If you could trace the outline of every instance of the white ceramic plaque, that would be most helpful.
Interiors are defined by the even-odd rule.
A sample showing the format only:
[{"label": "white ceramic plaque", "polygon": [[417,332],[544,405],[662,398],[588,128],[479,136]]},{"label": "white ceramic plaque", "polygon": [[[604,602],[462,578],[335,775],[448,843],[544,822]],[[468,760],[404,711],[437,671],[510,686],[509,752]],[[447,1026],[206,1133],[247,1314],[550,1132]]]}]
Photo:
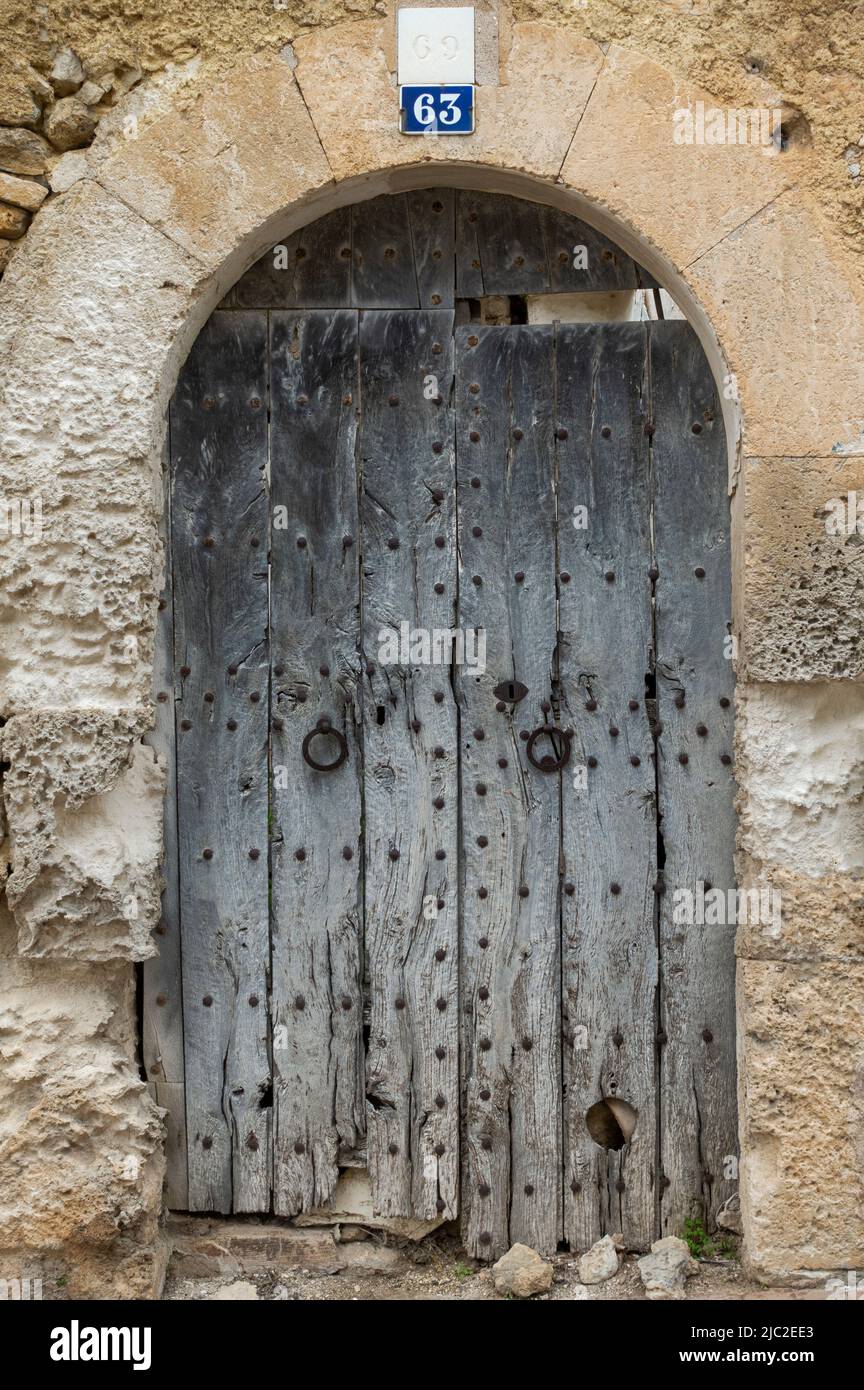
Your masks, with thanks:
[{"label": "white ceramic plaque", "polygon": [[463,83],[474,83],[474,7],[412,7],[398,10],[398,85]]}]

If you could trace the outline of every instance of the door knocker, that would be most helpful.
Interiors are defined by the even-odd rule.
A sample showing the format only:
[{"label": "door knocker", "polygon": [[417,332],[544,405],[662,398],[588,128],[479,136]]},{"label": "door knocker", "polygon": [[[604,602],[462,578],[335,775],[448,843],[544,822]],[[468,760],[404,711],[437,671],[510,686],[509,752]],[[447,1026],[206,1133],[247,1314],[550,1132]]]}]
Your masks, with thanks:
[{"label": "door knocker", "polygon": [[[323,717],[317,721],[316,726],[305,735],[302,745],[302,755],[307,764],[314,769],[321,772],[329,772],[333,771],[343,764],[348,758],[348,745],[345,736],[338,730],[333,727],[329,718]],[[310,752],[310,746],[313,740],[320,737],[335,739],[339,745],[339,752],[335,760],[328,763],[321,762],[315,759]]]},{"label": "door knocker", "polygon": [[[530,735],[527,742],[527,757],[535,768],[545,774],[551,774],[563,769],[569,761],[573,731],[562,729],[558,726],[545,724],[535,729]],[[537,740],[544,736],[548,737],[555,751],[554,755],[547,753],[538,758],[534,754],[534,747]]]}]

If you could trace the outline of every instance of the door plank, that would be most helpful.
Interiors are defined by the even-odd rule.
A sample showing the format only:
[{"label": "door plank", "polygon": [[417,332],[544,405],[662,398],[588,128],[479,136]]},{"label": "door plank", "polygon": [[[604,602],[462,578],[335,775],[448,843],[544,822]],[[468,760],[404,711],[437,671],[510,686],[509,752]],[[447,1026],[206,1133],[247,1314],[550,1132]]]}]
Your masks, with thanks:
[{"label": "door plank", "polygon": [[[364,1137],[361,878],[361,751],[358,745],[360,608],[358,507],[355,462],[358,315],[354,310],[273,313],[271,317],[271,454],[273,514],[271,588],[273,835],[272,864],[272,1000],[274,1079],[274,1203],[277,1214],[289,1216],[327,1202],[337,1184],[339,1151],[358,1149]],[[347,741],[348,760],[330,774],[313,769],[303,758],[303,740],[323,716]],[[332,762],[340,752],[334,738],[315,738],[307,750],[316,761]]]},{"label": "door plank", "polygon": [[356,307],[375,309],[416,308],[420,305],[407,197],[403,194],[381,196],[352,207],[352,304]]},{"label": "door plank", "polygon": [[[655,1102],[654,1044],[657,973],[655,930],[656,833],[653,743],[646,698],[646,677],[652,662],[650,491],[647,434],[647,340],[642,324],[560,325],[557,358],[558,439],[561,572],[560,601],[562,705],[574,733],[571,765],[563,779],[563,953],[565,1115],[564,1226],[571,1248],[586,1249],[603,1233],[621,1231],[630,1247],[646,1248],[654,1228]],[[637,1112],[635,1132],[622,1148],[614,1102],[624,1101]],[[590,1108],[611,1098],[613,1115]]]},{"label": "door plank", "polygon": [[340,208],[292,234],[270,249],[244,273],[221,303],[223,308],[330,308],[347,307],[350,303],[351,255],[350,208]]},{"label": "door plank", "polygon": [[451,406],[453,313],[443,311],[367,312],[361,316],[361,426],[359,453],[362,472],[363,640],[367,671],[363,705],[365,777],[365,907],[369,1037],[366,1078],[368,1158],[376,1210],[383,1214],[454,1218],[457,1211],[459,1126],[458,1099],[457,722],[449,666],[382,661],[381,638],[398,632],[403,621],[415,629],[451,629],[456,581],[453,425]]},{"label": "door plank", "polygon": [[453,308],[455,301],[455,191],[451,189],[430,189],[408,193],[407,199],[420,307],[428,308]]},{"label": "door plank", "polygon": [[695,892],[700,881],[724,890],[734,888],[735,792],[733,768],[720,760],[733,754],[733,664],[723,651],[731,620],[730,516],[725,443],[720,406],[708,364],[693,329],[681,320],[650,324],[658,578],[656,588],[658,691],[661,724],[659,782],[667,890],[661,901],[661,1026],[667,1038],[662,1054],[661,1120],[663,1173],[668,1182],[661,1195],[662,1234],[679,1234],[687,1216],[699,1215],[711,1230],[719,1207],[736,1190],[735,1001],[734,925],[675,925],[675,890]]},{"label": "door plank", "polygon": [[223,1212],[268,1210],[270,1191],[270,1135],[267,982],[269,959],[267,845],[267,621],[267,501],[264,475],[267,447],[266,316],[262,313],[216,312],[204,327],[181,374],[171,408],[172,484],[171,515],[174,576],[177,737],[177,788],[190,1210]]},{"label": "door plank", "polygon": [[[461,970],[464,1132],[462,1237],[470,1253],[491,1259],[517,1240],[547,1253],[555,1250],[561,1231],[560,929],[558,908],[559,780],[530,768],[522,736],[547,720],[556,668],[554,449],[552,439],[553,334],[551,327],[486,328],[470,325],[457,330],[457,445],[459,468],[460,626],[486,631],[488,649],[485,673],[462,667],[456,673],[461,714],[462,898]],[[501,680],[520,680],[530,691],[522,702],[499,710],[494,690]]]},{"label": "door plank", "polygon": [[143,1062],[153,1100],[167,1110],[165,1200],[170,1210],[187,1210],[188,1200],[182,1000],[182,961],[181,957],[177,831],[175,715],[174,705],[173,592],[170,546],[170,446],[166,443],[163,460],[163,483],[164,501],[160,534],[166,549],[165,580],[158,608],[154,657],[155,724],[146,741],[166,764],[166,785],[163,812],[163,888],[161,917],[154,936],[158,954],[144,962],[142,1012]]}]

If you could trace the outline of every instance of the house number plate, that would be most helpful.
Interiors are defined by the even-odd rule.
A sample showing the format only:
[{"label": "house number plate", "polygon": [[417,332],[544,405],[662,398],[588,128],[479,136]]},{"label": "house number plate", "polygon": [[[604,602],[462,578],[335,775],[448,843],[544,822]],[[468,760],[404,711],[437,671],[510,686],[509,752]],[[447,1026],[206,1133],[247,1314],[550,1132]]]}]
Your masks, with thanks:
[{"label": "house number plate", "polygon": [[471,134],[474,128],[473,86],[467,83],[440,87],[413,85],[400,87],[400,128],[403,133],[411,135]]}]

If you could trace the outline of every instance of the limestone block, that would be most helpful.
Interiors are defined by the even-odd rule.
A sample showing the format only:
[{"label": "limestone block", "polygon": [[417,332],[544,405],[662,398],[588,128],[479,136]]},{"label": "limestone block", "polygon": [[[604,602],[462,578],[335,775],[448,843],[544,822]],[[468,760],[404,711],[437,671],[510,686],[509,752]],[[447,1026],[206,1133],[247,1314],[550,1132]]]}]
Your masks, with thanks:
[{"label": "limestone block", "polygon": [[164,774],[153,751],[139,741],[151,722],[148,710],[118,715],[100,712],[46,713],[14,717],[2,731],[2,755],[8,766],[2,791],[11,849],[11,874],[6,881],[7,901],[18,923],[18,946],[22,955],[95,961],[140,960],[156,953],[150,935],[160,915],[159,882]]},{"label": "limestone block", "polygon": [[16,240],[23,236],[28,227],[30,220],[29,214],[22,208],[5,202],[0,202],[0,239]]},{"label": "limestone block", "polygon": [[134,976],[128,965],[26,960],[15,954],[13,929],[0,906],[0,1277],[42,1277],[44,1298],[142,1298],[159,1296],[167,1253],[158,1233],[164,1163],[161,1120],[135,1068]]},{"label": "limestone block", "polygon": [[796,190],[782,196],[721,241],[686,270],[686,278],[722,342],[739,391],[744,423],[743,451],[748,457],[864,454],[864,358],[854,345],[864,342],[864,290],[857,267],[843,259],[818,211]]},{"label": "limestone block", "polygon": [[561,169],[561,181],[602,204],[609,212],[636,227],[682,269],[755,214],[795,180],[796,158],[765,154],[754,145],[690,145],[674,143],[675,112],[702,101],[706,109],[720,105],[707,92],[682,79],[637,52],[613,45],[608,53],[586,111]]},{"label": "limestone block", "polygon": [[76,98],[71,96],[62,98],[49,110],[44,122],[45,133],[53,146],[58,150],[65,151],[82,147],[90,143],[95,132],[98,118],[85,104]]},{"label": "limestone block", "polygon": [[864,872],[827,874],[823,877],[811,877],[789,868],[769,865],[761,873],[745,868],[738,880],[742,887],[771,888],[770,915],[767,920],[740,919],[736,935],[736,953],[741,958],[798,962],[831,962],[844,966],[848,963],[864,964]]},{"label": "limestone block", "polygon": [[736,777],[743,790],[738,805],[740,847],[750,866],[776,867],[816,879],[832,874],[855,875],[864,872],[864,823],[860,810],[864,794],[864,685],[848,682],[749,685],[738,688]]},{"label": "limestone block", "polygon": [[864,625],[859,618],[864,607],[864,456],[825,458],[748,458],[744,462],[746,563],[743,574],[743,643],[741,667],[752,681],[799,681],[864,675]]},{"label": "limestone block", "polygon": [[[296,76],[336,178],[343,179],[366,171],[439,160],[479,163],[555,177],[592,90],[603,57],[598,45],[541,22],[520,23],[513,27],[511,47],[498,86],[477,87],[476,133],[469,137],[408,138],[398,132],[398,91],[386,57],[386,26],[383,21],[363,20],[303,35],[294,45],[298,61]],[[351,90],[351,119],[346,119],[345,92]]]},{"label": "limestone block", "polygon": [[0,353],[4,362],[0,399],[0,494],[7,503],[40,511],[39,525],[8,527],[0,552],[0,581],[6,598],[0,609],[0,646],[16,658],[4,667],[2,700],[5,711],[43,706],[140,705],[150,698],[149,658],[159,572],[156,520],[161,508],[161,490],[151,462],[159,457],[167,402],[179,362],[195,329],[190,320],[201,271],[178,247],[89,179],[41,210],[23,248],[3,277],[0,299]]},{"label": "limestone block", "polygon": [[36,211],[41,205],[47,195],[48,190],[41,183],[0,172],[0,199],[31,212]]},{"label": "limestone block", "polygon": [[[104,157],[96,150],[100,182],[211,269],[219,268],[233,252],[249,257],[245,239],[255,234],[262,250],[269,242],[261,226],[287,206],[331,181],[331,172],[289,65],[279,57],[259,55],[238,65],[226,79],[216,82],[203,69],[199,80],[187,85],[182,108],[130,125],[126,141],[115,141]],[[122,102],[114,122],[123,121]],[[134,93],[129,99],[134,113]]]},{"label": "limestone block", "polygon": [[835,965],[804,965],[746,960],[738,964],[739,1111],[742,1160],[740,1190],[747,1256],[752,1272],[767,1283],[799,1270],[834,1270],[864,1266],[864,1035],[860,1024],[864,1013],[864,965],[845,965],[840,976]]}]

